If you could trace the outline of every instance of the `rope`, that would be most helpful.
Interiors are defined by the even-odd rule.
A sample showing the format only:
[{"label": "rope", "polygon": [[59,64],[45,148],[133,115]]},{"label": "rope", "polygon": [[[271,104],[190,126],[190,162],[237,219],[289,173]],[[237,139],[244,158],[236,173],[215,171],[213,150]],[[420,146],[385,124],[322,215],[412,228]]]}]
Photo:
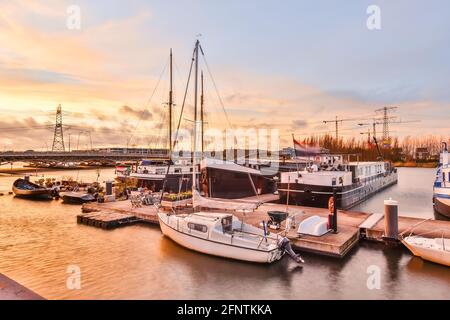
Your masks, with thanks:
[{"label": "rope", "polygon": [[136,130],[140,123],[142,119],[142,116],[146,110],[148,106],[151,102],[157,89],[162,78],[167,68],[168,62],[169,61],[167,61],[160,75],[152,93],[147,102],[144,106],[143,110],[141,111],[141,115],[138,121],[131,134],[129,139],[127,141],[127,145],[129,145],[136,131]]},{"label": "rope", "polygon": [[200,51],[202,56],[209,75],[213,84],[215,91],[219,100],[221,106],[226,118],[228,124],[234,131],[234,128],[229,119],[228,114],[226,110],[223,102],[221,97],[219,93],[219,91],[213,76],[212,75],[210,68],[203,51],[202,47],[200,45]]},{"label": "rope", "polygon": [[[192,72],[193,65],[195,58],[195,49],[192,58],[189,72],[185,90],[184,94],[183,101],[177,126],[177,128],[175,134],[175,138],[173,144],[173,149],[174,149],[177,142],[179,130],[185,105],[185,103],[188,91],[190,81]],[[167,176],[166,174],[166,178],[164,180],[160,195],[160,201],[162,200],[167,180]],[[168,174],[170,170],[171,165],[171,161],[169,161],[167,168],[167,175]]]}]

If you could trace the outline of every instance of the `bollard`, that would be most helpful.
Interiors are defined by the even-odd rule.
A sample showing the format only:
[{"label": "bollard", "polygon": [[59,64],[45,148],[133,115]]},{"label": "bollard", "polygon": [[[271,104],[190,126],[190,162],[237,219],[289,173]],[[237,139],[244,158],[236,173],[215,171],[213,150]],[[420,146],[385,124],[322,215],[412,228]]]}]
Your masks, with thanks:
[{"label": "bollard", "polygon": [[390,240],[398,240],[398,202],[390,198],[384,201],[384,227],[385,225],[384,238]]},{"label": "bollard", "polygon": [[111,181],[106,181],[106,195],[112,195],[112,186],[113,182]]},{"label": "bollard", "polygon": [[337,192],[336,188],[333,188],[333,199],[334,203],[333,208],[333,231],[334,233],[338,233],[338,228],[337,215]]}]

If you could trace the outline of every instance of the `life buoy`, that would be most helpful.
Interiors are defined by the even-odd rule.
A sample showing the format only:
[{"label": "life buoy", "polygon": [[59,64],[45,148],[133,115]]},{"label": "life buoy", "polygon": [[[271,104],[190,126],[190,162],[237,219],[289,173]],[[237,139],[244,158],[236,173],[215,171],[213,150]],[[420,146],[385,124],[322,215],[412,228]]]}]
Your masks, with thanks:
[{"label": "life buoy", "polygon": [[329,199],[328,203],[328,207],[331,214],[334,214],[334,208],[335,204],[334,202],[334,198],[332,195]]}]

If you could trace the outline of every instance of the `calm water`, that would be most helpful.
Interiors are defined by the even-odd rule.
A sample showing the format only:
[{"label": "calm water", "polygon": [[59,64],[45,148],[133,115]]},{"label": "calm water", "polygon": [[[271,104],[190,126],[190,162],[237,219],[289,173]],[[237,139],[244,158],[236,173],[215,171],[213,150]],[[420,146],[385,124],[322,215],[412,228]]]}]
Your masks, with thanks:
[{"label": "calm water", "polygon": [[[0,198],[0,271],[49,299],[115,298],[122,299],[251,299],[342,299],[346,298],[363,299],[408,299],[412,298],[435,299],[450,299],[450,270],[445,267],[425,262],[412,256],[402,248],[388,248],[380,244],[362,243],[343,260],[312,255],[304,255],[307,264],[301,270],[288,258],[269,266],[249,264],[207,256],[186,250],[164,237],[157,227],[135,225],[109,231],[76,224],[76,216],[80,211],[80,207],[75,205],[64,205],[57,201],[26,201],[6,194]],[[376,196],[358,209],[376,212],[382,210],[382,200],[389,196],[400,202],[402,214],[426,217],[434,215],[431,205],[431,184],[435,170],[421,169],[400,169],[400,184]],[[68,265],[78,265],[81,270],[81,290],[68,290],[66,286]],[[367,288],[367,268],[371,265],[379,266],[381,271],[381,290],[371,290]],[[45,173],[46,177],[77,176],[86,181],[95,181],[96,171],[87,171],[59,172]],[[9,190],[16,177],[0,177],[0,191]],[[113,176],[113,170],[107,169],[100,172],[100,182]]]}]

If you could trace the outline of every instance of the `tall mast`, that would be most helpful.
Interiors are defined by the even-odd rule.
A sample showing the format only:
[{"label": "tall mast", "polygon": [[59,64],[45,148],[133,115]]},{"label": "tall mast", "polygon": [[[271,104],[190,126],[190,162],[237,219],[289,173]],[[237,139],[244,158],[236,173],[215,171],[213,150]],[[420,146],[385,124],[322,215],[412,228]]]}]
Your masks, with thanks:
[{"label": "tall mast", "polygon": [[197,40],[195,44],[194,54],[195,56],[195,70],[194,77],[195,75],[194,92],[194,136],[193,151],[192,162],[193,166],[192,175],[193,173],[192,180],[192,187],[193,193],[196,189],[196,159],[197,137],[198,128],[197,117],[197,107],[198,85],[198,56],[199,44],[199,40]]},{"label": "tall mast", "polygon": [[169,111],[169,159],[172,159],[172,116],[173,96],[173,80],[172,61],[172,49],[170,49],[170,80],[169,99],[169,105],[168,103]]},{"label": "tall mast", "polygon": [[201,123],[201,144],[202,158],[203,160],[204,148],[204,84],[203,71],[201,71],[201,95],[200,99],[201,111],[200,119]]}]

